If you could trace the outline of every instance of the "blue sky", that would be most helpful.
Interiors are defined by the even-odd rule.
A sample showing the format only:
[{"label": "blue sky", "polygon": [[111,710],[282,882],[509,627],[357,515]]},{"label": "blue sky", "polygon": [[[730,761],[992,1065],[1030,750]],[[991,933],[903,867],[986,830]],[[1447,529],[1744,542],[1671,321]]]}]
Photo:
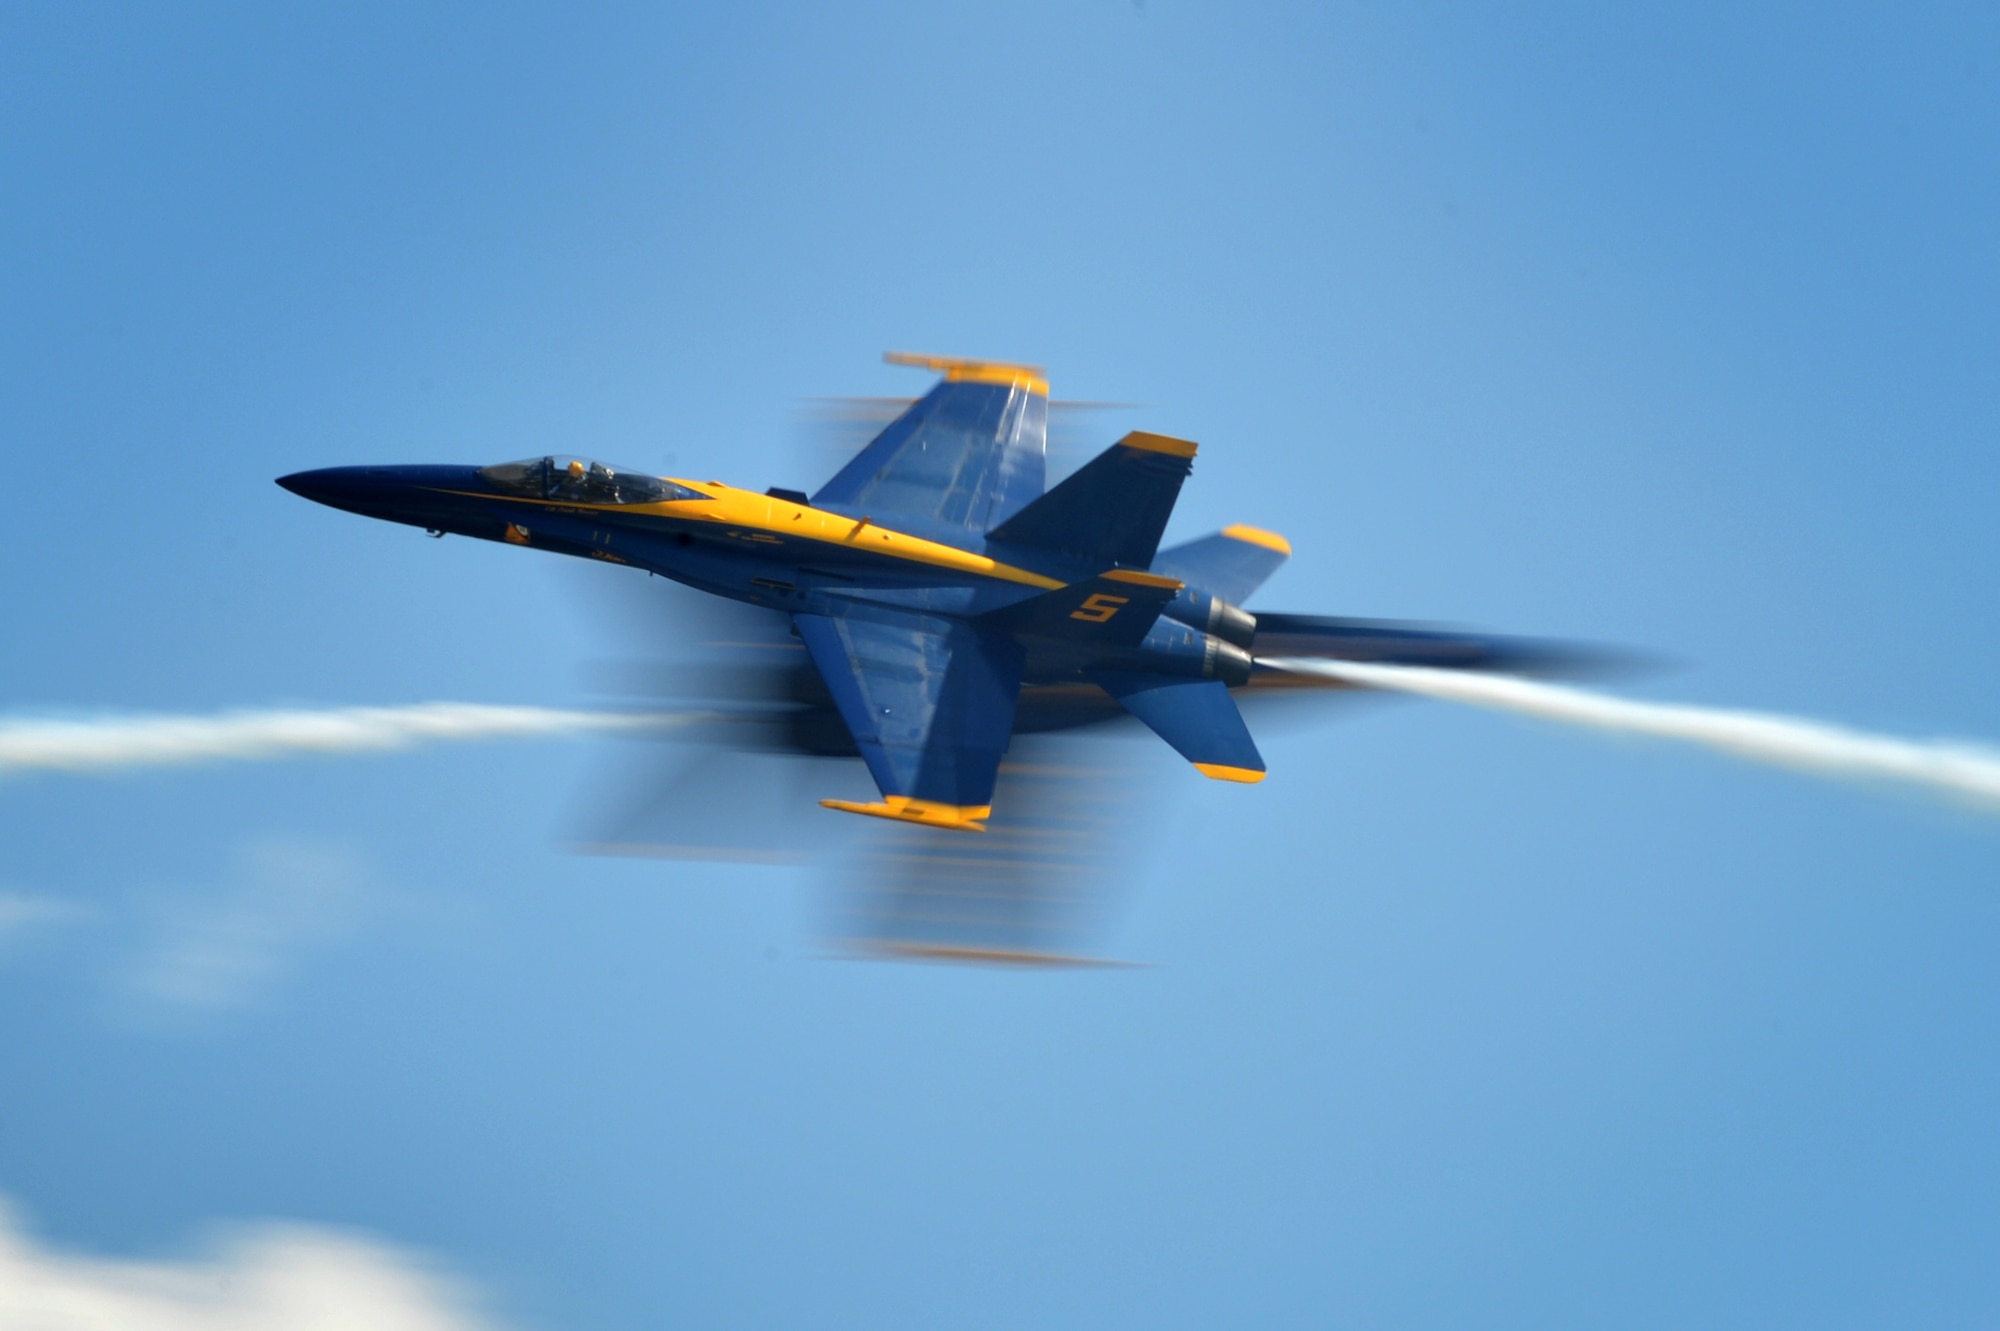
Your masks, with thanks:
[{"label": "blue sky", "polygon": [[[1243,521],[1286,533],[1297,555],[1252,607],[1419,618],[1622,644],[1672,662],[1634,695],[1780,709],[1904,734],[1999,739],[2000,460],[2000,11],[1969,7],[1211,6],[1145,5],[271,9],[9,8],[0,39],[0,423],[13,476],[0,533],[0,705],[14,713],[467,701],[576,706],[600,631],[557,561],[348,518],[279,491],[277,474],[355,461],[490,461],[558,450],[749,486],[818,484],[798,421],[808,398],[921,391],[885,348],[1022,358],[1049,366],[1056,396],[1138,404],[1104,421],[1202,441],[1172,535]],[[1981,1325],[1998,1316],[2000,824],[1969,813],[1428,703],[1386,702],[1259,735],[1274,776],[1255,790],[1198,784],[1161,747],[1147,787],[1172,850],[1137,873],[1103,946],[1144,969],[1035,974],[823,960],[812,877],[797,870],[580,859],[561,852],[592,746],[521,743],[0,785],[0,1192],[39,1251],[201,1265],[217,1226],[305,1225],[461,1281],[464,1317],[516,1326]]]}]

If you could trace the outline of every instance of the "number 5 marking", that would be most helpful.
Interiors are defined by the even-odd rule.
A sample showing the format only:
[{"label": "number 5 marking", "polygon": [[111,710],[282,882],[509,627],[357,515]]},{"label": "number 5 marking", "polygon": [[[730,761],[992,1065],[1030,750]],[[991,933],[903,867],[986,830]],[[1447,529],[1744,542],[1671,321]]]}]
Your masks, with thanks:
[{"label": "number 5 marking", "polygon": [[1079,608],[1069,615],[1070,619],[1099,624],[1109,621],[1129,599],[1102,593],[1095,593],[1086,598]]}]

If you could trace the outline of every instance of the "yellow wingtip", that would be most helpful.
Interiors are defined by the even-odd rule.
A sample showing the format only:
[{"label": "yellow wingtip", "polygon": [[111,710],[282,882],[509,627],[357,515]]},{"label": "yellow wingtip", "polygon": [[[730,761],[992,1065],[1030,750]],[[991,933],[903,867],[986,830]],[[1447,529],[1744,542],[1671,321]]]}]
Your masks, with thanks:
[{"label": "yellow wingtip", "polygon": [[1234,524],[1224,528],[1221,534],[1228,538],[1256,545],[1276,551],[1289,557],[1293,550],[1288,540],[1279,534],[1243,524]]},{"label": "yellow wingtip", "polygon": [[1193,766],[1203,775],[1211,779],[1250,784],[1259,783],[1265,779],[1267,772],[1263,770],[1238,767],[1220,764],[1194,763]]},{"label": "yellow wingtip", "polygon": [[991,816],[991,806],[956,806],[898,795],[890,795],[880,802],[869,803],[825,798],[819,803],[828,809],[957,830],[986,832],[983,820]]},{"label": "yellow wingtip", "polygon": [[1045,369],[1036,365],[919,353],[890,351],[884,353],[885,363],[933,370],[942,373],[948,381],[998,384],[1022,388],[1045,397],[1050,392]]}]

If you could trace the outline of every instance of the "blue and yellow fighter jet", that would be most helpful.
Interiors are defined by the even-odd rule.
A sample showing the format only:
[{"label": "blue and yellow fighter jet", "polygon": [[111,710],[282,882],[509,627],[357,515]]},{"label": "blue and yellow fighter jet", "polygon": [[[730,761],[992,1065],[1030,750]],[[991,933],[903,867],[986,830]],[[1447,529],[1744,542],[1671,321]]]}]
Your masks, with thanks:
[{"label": "blue and yellow fighter jet", "polygon": [[853,747],[814,739],[801,749],[860,754],[882,796],[879,801],[822,800],[830,808],[940,828],[985,831],[1000,763],[1016,731],[1065,729],[1129,712],[1209,778],[1261,782],[1267,771],[1231,690],[1327,686],[1328,681],[1259,666],[1255,656],[1324,657],[1480,668],[1528,664],[1529,645],[1339,619],[1247,613],[1240,605],[1291,553],[1284,537],[1243,524],[1162,552],[1157,547],[1198,449],[1192,441],[1132,432],[1050,490],[1044,486],[1049,385],[1040,367],[891,352],[889,362],[940,371],[943,377],[816,492],[742,490],[720,482],[663,478],[580,458],[546,457],[489,466],[349,466],[302,472],[278,480],[285,489],[335,508],[423,528],[641,568],[714,594],[785,613]]}]

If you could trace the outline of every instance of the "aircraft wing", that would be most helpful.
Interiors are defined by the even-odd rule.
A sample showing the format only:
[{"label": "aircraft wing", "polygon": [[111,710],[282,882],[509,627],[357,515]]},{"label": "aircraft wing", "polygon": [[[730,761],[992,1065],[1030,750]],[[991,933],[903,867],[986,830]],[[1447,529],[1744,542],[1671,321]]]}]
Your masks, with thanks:
[{"label": "aircraft wing", "polygon": [[884,799],[877,803],[823,799],[827,807],[930,825],[984,831],[1000,761],[1010,743],[1024,652],[1010,637],[961,622],[878,611],[862,605],[836,616],[795,614],[794,624]]},{"label": "aircraft wing", "polygon": [[1044,492],[1048,383],[1038,367],[891,353],[888,361],[944,371],[945,379],[910,407],[811,497],[816,506],[834,505],[877,518],[914,518],[981,533],[998,525]]}]

